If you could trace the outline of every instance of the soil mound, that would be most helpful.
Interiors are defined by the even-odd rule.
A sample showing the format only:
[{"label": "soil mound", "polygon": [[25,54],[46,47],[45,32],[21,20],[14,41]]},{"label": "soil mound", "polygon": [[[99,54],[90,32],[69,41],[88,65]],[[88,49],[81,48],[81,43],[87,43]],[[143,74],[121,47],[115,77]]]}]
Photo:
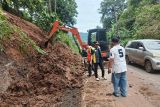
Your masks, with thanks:
[{"label": "soil mound", "polygon": [[[62,103],[62,99],[67,90],[78,89],[83,86],[82,82],[82,78],[84,69],[81,60],[81,56],[74,53],[72,51],[68,46],[60,42],[55,43],[52,47],[50,44],[46,50],[47,54],[48,55],[44,55],[36,53],[24,57],[18,49],[15,44],[17,42],[10,42],[10,45],[6,47],[9,52],[4,52],[0,54],[0,91],[0,105],[3,106],[27,106],[25,107],[32,106],[48,106],[57,106]],[[5,13],[9,21],[19,27],[31,37],[35,42],[39,43],[46,40],[46,37],[44,32],[34,25],[19,18],[8,13]],[[14,60],[18,57],[23,57],[18,60]]]},{"label": "soil mound", "polygon": [[19,27],[20,28],[32,38],[36,43],[41,44],[39,43],[43,42],[47,40],[47,33],[43,31],[38,27],[30,22],[24,20],[19,17],[18,17],[7,12],[4,13],[4,14],[9,22]]}]

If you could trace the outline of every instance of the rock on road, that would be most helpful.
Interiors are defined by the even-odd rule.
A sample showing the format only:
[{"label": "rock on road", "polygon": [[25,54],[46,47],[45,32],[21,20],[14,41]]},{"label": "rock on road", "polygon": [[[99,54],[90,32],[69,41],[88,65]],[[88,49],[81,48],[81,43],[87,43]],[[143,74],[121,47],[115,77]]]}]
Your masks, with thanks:
[{"label": "rock on road", "polygon": [[[107,80],[103,80],[97,81],[95,80],[94,76],[93,76],[89,78],[86,75],[85,82],[83,96],[83,107],[160,107],[160,92],[159,94],[160,88],[160,80],[159,75],[160,77],[160,72],[154,73],[155,74],[146,73],[143,69],[143,68],[136,65],[128,65],[128,70],[127,74],[128,78],[128,96],[126,97],[118,97],[118,98],[113,96],[112,93],[113,92],[111,80],[111,74],[108,75],[106,69],[106,74]],[[101,73],[100,69],[99,72],[99,78],[101,74]]]}]

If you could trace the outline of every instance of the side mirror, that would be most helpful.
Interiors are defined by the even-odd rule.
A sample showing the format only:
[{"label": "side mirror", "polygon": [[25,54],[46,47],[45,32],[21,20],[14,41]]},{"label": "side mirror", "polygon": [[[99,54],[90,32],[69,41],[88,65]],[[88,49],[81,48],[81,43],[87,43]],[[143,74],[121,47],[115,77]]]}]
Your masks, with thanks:
[{"label": "side mirror", "polygon": [[144,51],[145,49],[143,47],[139,47],[139,51],[140,50]]}]

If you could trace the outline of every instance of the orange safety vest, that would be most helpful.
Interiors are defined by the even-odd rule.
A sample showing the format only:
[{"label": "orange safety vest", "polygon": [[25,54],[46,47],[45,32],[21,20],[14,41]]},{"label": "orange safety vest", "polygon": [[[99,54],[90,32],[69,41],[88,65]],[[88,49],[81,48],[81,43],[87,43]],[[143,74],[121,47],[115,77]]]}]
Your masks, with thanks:
[{"label": "orange safety vest", "polygon": [[90,63],[91,59],[91,49],[90,47],[87,51],[87,59]]},{"label": "orange safety vest", "polygon": [[90,63],[91,60],[91,55],[92,54],[88,53],[87,58]]}]

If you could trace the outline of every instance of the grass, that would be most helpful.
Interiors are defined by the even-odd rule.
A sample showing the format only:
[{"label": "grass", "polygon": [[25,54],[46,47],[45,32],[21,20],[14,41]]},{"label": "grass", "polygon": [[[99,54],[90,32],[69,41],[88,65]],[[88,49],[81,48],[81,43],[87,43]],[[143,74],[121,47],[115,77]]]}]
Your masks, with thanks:
[{"label": "grass", "polygon": [[19,37],[20,44],[19,48],[21,52],[26,53],[28,53],[30,45],[36,52],[37,52],[41,54],[46,54],[46,52],[44,51],[37,45],[36,44],[30,37],[19,28],[18,27],[13,25],[7,21],[7,20],[3,14],[3,13],[0,9],[0,50],[1,52],[5,50],[3,46],[3,44],[4,40],[8,39],[6,40],[11,41],[10,37],[11,37],[14,32],[18,33]]},{"label": "grass", "polygon": [[74,51],[72,52],[79,53],[78,47],[76,45],[72,36],[67,34],[67,33],[62,32],[58,32],[57,36],[56,37],[56,41],[60,41],[64,43],[68,46]]},{"label": "grass", "polygon": [[3,42],[4,39],[8,39],[12,36],[11,35],[14,31],[13,27],[10,25],[4,16],[2,11],[0,9],[0,52],[4,51]]},{"label": "grass", "polygon": [[46,52],[44,51],[38,46],[36,44],[27,34],[21,31],[22,30],[17,27],[15,27],[15,31],[18,32],[20,38],[19,38],[21,43],[19,47],[20,51],[24,53],[26,53],[30,50],[29,49],[30,46],[39,53],[42,54],[46,54]]}]

